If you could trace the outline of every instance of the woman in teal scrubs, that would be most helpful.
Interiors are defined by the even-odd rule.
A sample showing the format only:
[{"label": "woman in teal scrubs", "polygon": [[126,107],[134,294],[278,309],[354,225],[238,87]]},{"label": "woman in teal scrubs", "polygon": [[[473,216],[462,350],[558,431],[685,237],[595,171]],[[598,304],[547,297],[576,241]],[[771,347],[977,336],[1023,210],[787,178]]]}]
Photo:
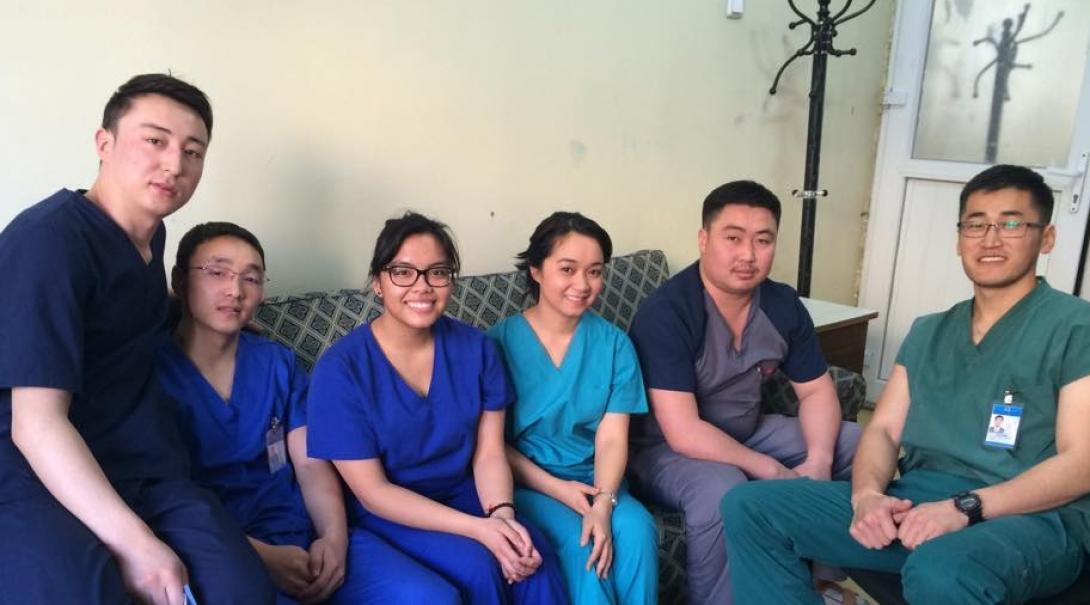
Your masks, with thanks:
[{"label": "woman in teal scrubs", "polygon": [[629,414],[647,412],[648,406],[637,357],[629,339],[621,330],[589,309],[603,288],[603,268],[613,250],[609,236],[597,223],[577,213],[557,212],[543,221],[531,235],[529,247],[519,255],[518,268],[526,272],[530,294],[536,299],[532,307],[499,323],[489,333],[503,353],[517,396],[508,420],[508,456],[520,487],[515,492],[516,508],[544,532],[556,549],[574,604],[654,604],[657,599],[657,536],[653,518],[628,492],[622,480],[627,460]]}]

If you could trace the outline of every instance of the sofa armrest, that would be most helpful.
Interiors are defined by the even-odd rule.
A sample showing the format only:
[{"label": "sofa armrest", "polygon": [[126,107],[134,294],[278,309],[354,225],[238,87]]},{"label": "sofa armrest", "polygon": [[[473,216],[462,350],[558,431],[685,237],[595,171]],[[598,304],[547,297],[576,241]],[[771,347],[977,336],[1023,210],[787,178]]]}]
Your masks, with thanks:
[{"label": "sofa armrest", "polygon": [[[841,407],[843,420],[856,421],[859,412],[866,400],[866,382],[861,374],[835,366],[829,366],[829,372],[834,382]],[[799,403],[794,391],[785,375],[778,370],[771,378],[764,383],[762,391],[762,410],[766,413],[776,413],[791,416],[797,416]]]}]

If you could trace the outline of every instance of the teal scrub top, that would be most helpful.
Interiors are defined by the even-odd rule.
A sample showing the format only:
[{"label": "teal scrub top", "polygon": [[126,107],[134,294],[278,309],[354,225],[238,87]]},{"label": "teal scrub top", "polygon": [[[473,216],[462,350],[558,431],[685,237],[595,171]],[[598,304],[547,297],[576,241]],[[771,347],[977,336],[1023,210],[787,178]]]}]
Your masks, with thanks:
[{"label": "teal scrub top", "polygon": [[581,316],[560,367],[556,367],[523,314],[512,315],[492,328],[488,333],[501,351],[516,392],[516,401],[508,412],[507,440],[522,453],[553,476],[593,484],[595,437],[597,429],[605,413],[647,413],[648,407],[642,376],[635,351],[627,335],[615,326],[589,310]]},{"label": "teal scrub top", "polygon": [[[901,461],[902,474],[915,469],[932,469],[976,479],[987,485],[1003,482],[1056,454],[1056,422],[1059,392],[1065,385],[1090,375],[1090,303],[1054,290],[1041,278],[1035,288],[997,321],[977,346],[971,340],[972,300],[963,301],[945,312],[917,318],[902,346],[896,361],[907,369],[911,402],[902,435],[904,455]],[[1013,405],[1023,408],[1016,443],[1010,448],[986,444],[994,404],[1002,404],[1007,390],[1013,392]],[[1083,497],[1059,510],[1069,527],[1090,549],[1090,497]]]}]

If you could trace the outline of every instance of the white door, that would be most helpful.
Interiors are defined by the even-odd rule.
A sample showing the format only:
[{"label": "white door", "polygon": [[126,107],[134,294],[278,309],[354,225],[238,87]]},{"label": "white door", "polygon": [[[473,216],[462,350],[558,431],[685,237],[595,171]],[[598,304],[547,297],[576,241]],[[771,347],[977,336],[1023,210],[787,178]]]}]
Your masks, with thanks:
[{"label": "white door", "polygon": [[[1073,293],[1080,275],[1087,222],[1087,164],[1090,160],[1090,2],[1081,0],[901,0],[898,4],[887,90],[876,163],[859,305],[881,312],[868,331],[865,371],[871,396],[876,397],[892,369],[901,342],[917,316],[943,310],[972,293],[955,252],[959,191],[968,179],[993,163],[1023,164],[1036,168],[1054,190],[1056,205],[1052,219],[1058,233],[1056,249],[1039,263],[1038,270],[1055,288]],[[1090,298],[1089,283],[1081,295]]]}]

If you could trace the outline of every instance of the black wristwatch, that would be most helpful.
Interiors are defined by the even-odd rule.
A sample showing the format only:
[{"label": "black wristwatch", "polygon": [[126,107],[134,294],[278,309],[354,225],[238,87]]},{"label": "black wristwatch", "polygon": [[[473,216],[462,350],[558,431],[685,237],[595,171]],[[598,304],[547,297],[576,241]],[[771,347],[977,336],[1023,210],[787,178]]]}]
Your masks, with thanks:
[{"label": "black wristwatch", "polygon": [[982,511],[982,503],[980,497],[974,492],[965,491],[954,495],[953,500],[954,504],[957,509],[968,517],[970,526],[982,521],[983,520]]}]

